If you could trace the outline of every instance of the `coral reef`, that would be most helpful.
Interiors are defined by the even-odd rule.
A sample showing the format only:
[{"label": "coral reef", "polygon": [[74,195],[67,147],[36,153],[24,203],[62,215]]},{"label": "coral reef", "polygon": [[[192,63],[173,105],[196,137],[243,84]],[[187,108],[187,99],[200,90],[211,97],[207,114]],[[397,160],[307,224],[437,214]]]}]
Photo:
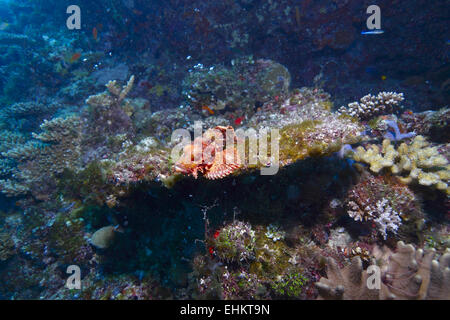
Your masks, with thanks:
[{"label": "coral reef", "polygon": [[380,289],[369,289],[367,285],[369,273],[364,269],[360,257],[354,257],[349,265],[340,269],[333,259],[327,259],[327,278],[321,278],[316,285],[319,290],[319,299],[367,300],[400,299],[422,300],[426,299],[437,300],[448,300],[450,296],[448,284],[450,280],[449,266],[450,256],[448,252],[441,255],[439,259],[434,251],[417,249],[412,244],[406,245],[402,242],[398,242],[395,253],[386,248],[374,249],[374,255],[382,271]]},{"label": "coral reef", "polygon": [[376,203],[376,218],[374,218],[374,221],[378,227],[379,231],[386,241],[387,235],[387,231],[394,232],[392,233],[397,233],[398,228],[401,223],[400,214],[392,209],[392,207],[388,203],[388,199],[381,200]]},{"label": "coral reef", "polygon": [[132,121],[130,117],[132,113],[132,106],[129,101],[124,100],[133,87],[134,81],[134,76],[131,76],[127,83],[122,87],[115,81],[110,81],[106,84],[107,90],[99,94],[90,96],[85,100],[88,107],[83,116],[84,121],[82,130],[83,134],[83,145],[85,161],[100,159],[103,155],[98,153],[99,146],[107,147],[106,150],[99,150],[104,153],[118,152],[122,147],[122,143],[130,139],[134,136],[134,131]]},{"label": "coral reef", "polygon": [[205,106],[216,112],[237,111],[240,115],[245,114],[249,116],[253,115],[256,109],[272,99],[276,96],[281,97],[288,93],[291,78],[287,69],[280,64],[270,60],[265,60],[261,59],[254,61],[252,57],[245,59],[237,59],[232,61],[232,65],[230,69],[222,66],[215,66],[208,68],[201,65],[197,65],[183,82],[183,92],[186,97],[188,103],[192,106],[201,110]]},{"label": "coral reef", "polygon": [[221,229],[214,235],[213,248],[212,250],[222,261],[242,263],[246,262],[255,258],[254,249],[256,240],[255,237],[255,232],[249,224],[240,221],[236,221]]},{"label": "coral reef", "polygon": [[400,130],[398,125],[396,121],[390,120],[385,120],[386,125],[395,131],[393,133],[389,131],[385,134],[385,138],[386,138],[392,141],[399,141],[410,138],[415,136],[416,134],[413,130],[413,132],[402,133]]},{"label": "coral reef", "polygon": [[[418,0],[409,2],[380,0],[383,16],[396,18],[395,25],[385,18],[389,31],[378,37],[360,34],[367,18],[358,1],[252,1],[206,1],[78,0],[83,10],[83,28],[76,31],[61,27],[61,19],[46,19],[56,12],[65,13],[67,3],[55,0],[37,1],[3,1],[0,16],[0,299],[292,299],[347,298],[449,299],[449,214],[448,159],[450,155],[448,123],[449,77],[446,2]],[[256,132],[255,146],[277,141],[280,152],[259,153],[257,164],[250,163],[249,155],[218,142],[229,129],[237,143],[245,133],[245,152],[250,151],[250,134]],[[180,160],[173,156],[172,132],[183,127],[188,138],[200,121],[205,129],[200,138],[186,142]],[[367,265],[376,260],[382,271],[382,290],[369,292],[363,286],[368,276]],[[69,291],[65,286],[70,265],[81,267],[82,289]],[[257,170],[280,164],[275,175],[263,176]],[[414,246],[399,243],[395,253],[391,249],[399,239]],[[200,161],[191,163],[202,150]],[[201,137],[201,151],[195,148]]]},{"label": "coral reef", "polygon": [[445,108],[435,111],[431,110],[420,113],[405,112],[401,115],[401,119],[405,124],[408,131],[413,131],[420,135],[427,136],[431,141],[439,143],[447,143],[450,139],[450,134],[448,129],[450,118],[450,108]]},{"label": "coral reef", "polygon": [[[252,245],[250,254],[245,248],[246,256],[251,254],[251,258],[243,261],[221,259],[215,246],[223,231],[233,225],[238,225],[250,227],[250,225],[235,221],[214,232],[209,242],[212,246],[207,254],[197,256],[193,262],[193,275],[196,280],[198,297],[206,298],[239,299],[268,299],[272,298],[295,299],[311,298],[315,296],[314,281],[318,280],[318,271],[321,265],[322,255],[337,257],[330,249],[323,250],[307,240],[299,239],[296,245],[289,246],[283,236],[288,234],[279,227],[273,232],[284,235],[275,241],[272,233],[268,233],[266,226],[254,226],[250,229],[242,229],[237,235],[237,243],[242,243],[245,238],[248,244],[249,238],[248,232],[251,232]],[[227,253],[231,250],[228,244]]]},{"label": "coral reef", "polygon": [[375,177],[369,174],[364,174],[360,181],[348,191],[345,204],[348,215],[356,221],[373,221],[381,235],[386,239],[388,230],[395,234],[397,233],[399,227],[404,223],[411,225],[413,230],[408,232],[416,233],[415,226],[416,222],[423,218],[423,214],[420,203],[415,195],[407,186],[400,183],[395,180],[382,177]]},{"label": "coral reef", "polygon": [[136,144],[132,144],[119,154],[118,159],[108,165],[107,161],[103,163],[110,169],[107,169],[107,175],[109,180],[116,184],[129,185],[141,181],[146,180],[150,181],[158,179],[165,179],[170,173],[170,157],[169,150],[161,147],[157,140],[152,137],[147,137]]},{"label": "coral reef", "polygon": [[0,263],[9,259],[15,254],[15,245],[13,239],[12,239],[10,234],[1,229],[0,230]]},{"label": "coral reef", "polygon": [[281,230],[280,229],[278,226],[271,224],[268,227],[267,225],[267,230],[265,234],[268,238],[273,240],[275,242],[280,240],[284,240],[285,236],[285,232]]},{"label": "coral reef", "polygon": [[46,120],[40,126],[42,132],[38,134],[33,134],[33,139],[24,144],[19,144],[5,152],[2,155],[7,158],[17,161],[18,165],[14,170],[12,178],[0,181],[2,192],[10,196],[15,196],[31,192],[33,196],[39,199],[47,199],[53,191],[57,177],[67,167],[76,167],[79,163],[81,148],[81,141],[80,137],[81,127],[80,117],[74,115],[70,115],[66,117],[60,117],[54,118],[50,121]]},{"label": "coral reef", "polygon": [[361,129],[359,124],[355,123],[350,119],[338,117],[333,115],[317,120],[307,120],[298,124],[287,125],[280,130],[280,160],[282,164],[288,164],[309,157],[327,156],[339,151],[344,144],[353,144],[359,142]]},{"label": "coral reef", "polygon": [[392,145],[390,140],[386,139],[383,141],[381,150],[377,145],[371,145],[366,148],[359,146],[352,156],[355,161],[363,162],[369,164],[372,172],[379,173],[382,169],[387,168],[403,182],[408,184],[414,182],[424,186],[432,186],[450,195],[450,190],[448,186],[449,176],[449,168],[448,160],[438,152],[438,148],[430,146],[430,144],[423,136],[417,135],[410,144],[403,143],[399,145],[397,149]]},{"label": "coral reef", "polygon": [[380,115],[393,113],[395,110],[400,108],[400,103],[404,100],[403,93],[389,92],[379,92],[376,96],[369,94],[361,98],[359,102],[354,102],[350,103],[347,107],[342,106],[339,110],[342,114],[346,114],[351,116],[356,117],[362,120],[369,120],[374,117]]}]

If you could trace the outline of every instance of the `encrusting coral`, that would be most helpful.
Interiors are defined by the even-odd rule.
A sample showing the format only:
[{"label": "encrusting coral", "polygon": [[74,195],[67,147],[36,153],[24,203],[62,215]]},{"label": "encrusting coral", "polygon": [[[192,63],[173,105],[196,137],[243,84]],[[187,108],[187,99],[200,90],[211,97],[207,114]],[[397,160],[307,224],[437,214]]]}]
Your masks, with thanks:
[{"label": "encrusting coral", "polygon": [[333,259],[327,258],[327,278],[323,277],[316,283],[319,293],[318,299],[353,300],[376,300],[393,299],[404,300],[408,299],[415,300],[450,300],[450,252],[444,252],[437,261],[435,250],[416,249],[412,244],[406,245],[399,240],[395,254],[386,248],[374,248],[372,264],[380,267],[381,275],[379,288],[369,289],[368,281],[373,272],[369,274],[367,269],[363,270],[363,264],[359,256],[354,257],[349,265],[341,269]]},{"label": "encrusting coral", "polygon": [[440,190],[450,194],[448,183],[450,176],[450,167],[446,158],[438,152],[438,147],[431,147],[424,137],[419,135],[409,144],[403,143],[396,149],[387,138],[383,141],[381,150],[377,145],[371,145],[365,149],[364,147],[358,147],[352,156],[355,161],[362,162],[369,164],[372,172],[378,173],[384,168],[389,168],[392,173],[398,176],[400,181],[407,184],[417,181],[420,185],[427,186],[433,186]]},{"label": "encrusting coral", "polygon": [[361,120],[368,120],[376,116],[392,113],[400,104],[404,99],[403,93],[389,92],[380,92],[376,96],[369,94],[361,98],[359,102],[354,102],[350,103],[347,107],[342,106],[339,110],[340,113],[349,115],[353,117],[359,118]]},{"label": "encrusting coral", "polygon": [[256,241],[255,233],[250,224],[240,221],[234,221],[234,222],[226,226],[216,233],[213,240],[214,252],[222,261],[233,261],[239,263],[243,263],[255,258],[254,250]]}]

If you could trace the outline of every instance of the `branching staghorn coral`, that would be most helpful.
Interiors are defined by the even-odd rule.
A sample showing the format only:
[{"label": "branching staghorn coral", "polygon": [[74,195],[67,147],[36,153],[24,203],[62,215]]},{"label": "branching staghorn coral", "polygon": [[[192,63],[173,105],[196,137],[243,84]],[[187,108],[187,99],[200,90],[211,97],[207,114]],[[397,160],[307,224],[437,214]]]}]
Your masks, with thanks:
[{"label": "branching staghorn coral", "polygon": [[106,86],[111,94],[112,94],[117,98],[119,103],[122,102],[131,90],[133,86],[135,78],[134,75],[132,75],[126,85],[125,85],[121,88],[117,85],[116,80],[108,82]]},{"label": "branching staghorn coral", "polygon": [[10,118],[21,118],[31,116],[38,116],[48,114],[53,112],[58,109],[58,104],[46,104],[38,103],[30,101],[31,102],[22,102],[16,103],[3,109],[1,113]]},{"label": "branching staghorn coral", "polygon": [[415,226],[417,221],[423,218],[423,214],[420,203],[414,193],[410,190],[408,186],[398,182],[395,178],[389,178],[381,176],[375,177],[367,173],[363,176],[361,180],[348,191],[345,203],[347,213],[356,221],[373,221],[381,235],[386,240],[388,230],[396,234],[400,226],[402,226],[401,235],[404,236],[406,230],[415,232]]},{"label": "branching staghorn coral", "polygon": [[431,147],[429,142],[426,141],[424,137],[419,135],[409,144],[403,143],[396,149],[392,144],[390,140],[386,139],[383,141],[381,150],[377,145],[371,145],[366,149],[363,147],[358,147],[353,155],[354,161],[363,162],[369,164],[371,171],[377,173],[385,168],[389,168],[392,173],[398,176],[400,181],[407,184],[417,181],[420,185],[427,186],[433,186],[440,190],[450,194],[450,190],[448,186],[448,182],[450,178],[450,166],[447,159],[439,153],[437,147]]},{"label": "branching staghorn coral", "polygon": [[134,135],[134,130],[132,121],[130,117],[132,113],[132,108],[125,98],[132,88],[134,81],[134,76],[133,75],[124,87],[119,86],[116,81],[111,81],[106,85],[107,90],[99,94],[90,96],[86,101],[89,107],[81,118],[85,119],[83,127],[83,142],[84,154],[93,154],[90,160],[88,157],[85,162],[98,158],[104,155],[96,155],[95,153],[102,148],[115,152],[120,152],[122,142]]},{"label": "branching staghorn coral", "polygon": [[361,120],[368,120],[376,116],[385,114],[389,114],[393,112],[400,104],[404,99],[403,93],[389,92],[380,92],[376,96],[369,94],[361,98],[359,102],[354,102],[350,103],[347,107],[342,106],[339,110],[340,113],[349,115],[353,117],[359,118]]},{"label": "branching staghorn coral", "polygon": [[116,104],[120,104],[131,90],[133,86],[135,77],[132,75],[127,84],[122,87],[118,85],[116,80],[110,81],[106,84],[107,91],[100,94],[89,96],[85,103],[93,107],[107,107]]},{"label": "branching staghorn coral", "polygon": [[388,203],[388,199],[382,199],[384,200],[379,200],[376,204],[377,217],[374,220],[377,226],[379,231],[382,235],[386,241],[387,235],[387,231],[392,231],[390,232],[396,233],[399,226],[401,224],[401,220],[398,212],[394,211]]},{"label": "branching staghorn coral", "polygon": [[42,199],[46,199],[49,195],[50,186],[54,186],[56,177],[67,167],[77,167],[80,156],[80,129],[81,123],[79,117],[73,115],[66,117],[59,117],[48,121],[44,121],[41,125],[42,132],[38,134],[32,133],[35,140],[31,140],[22,145],[18,145],[2,155],[17,161],[18,165],[10,179],[0,180],[0,188],[2,192],[9,196],[17,196],[30,192],[37,198]]},{"label": "branching staghorn coral", "polygon": [[380,289],[369,289],[367,283],[370,274],[365,270],[359,256],[354,257],[349,265],[341,269],[333,259],[327,258],[327,278],[323,277],[315,284],[319,291],[318,299],[353,300],[383,300],[388,299],[404,300],[408,299],[415,300],[450,300],[450,253],[448,249],[438,260],[435,250],[428,250],[416,249],[412,244],[406,245],[401,241],[397,243],[397,248],[395,253],[388,249],[376,247],[373,251],[372,265],[378,265],[381,270]]},{"label": "branching staghorn coral", "polygon": [[348,211],[349,216],[358,221],[358,220],[362,221],[362,219],[366,220],[373,220],[376,224],[380,233],[386,241],[387,235],[387,230],[391,231],[396,234],[398,228],[401,223],[401,220],[398,212],[394,211],[392,207],[389,204],[387,199],[382,200],[378,200],[374,205],[369,204],[362,208],[355,203],[354,201],[350,201],[348,205],[350,207]]}]

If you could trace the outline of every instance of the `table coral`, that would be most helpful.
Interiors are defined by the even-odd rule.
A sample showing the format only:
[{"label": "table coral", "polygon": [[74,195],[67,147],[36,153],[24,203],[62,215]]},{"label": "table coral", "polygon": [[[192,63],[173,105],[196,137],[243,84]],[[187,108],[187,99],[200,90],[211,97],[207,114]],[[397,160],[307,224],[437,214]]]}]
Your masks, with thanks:
[{"label": "table coral", "polygon": [[0,180],[0,188],[2,192],[9,196],[17,196],[31,192],[36,198],[46,199],[49,195],[50,189],[54,189],[56,183],[55,178],[67,167],[77,167],[81,151],[80,128],[81,125],[79,116],[70,115],[66,117],[59,117],[44,121],[41,125],[41,133],[32,135],[34,139],[24,144],[19,144],[2,155],[18,161],[18,166],[14,169],[14,173],[10,179]]}]

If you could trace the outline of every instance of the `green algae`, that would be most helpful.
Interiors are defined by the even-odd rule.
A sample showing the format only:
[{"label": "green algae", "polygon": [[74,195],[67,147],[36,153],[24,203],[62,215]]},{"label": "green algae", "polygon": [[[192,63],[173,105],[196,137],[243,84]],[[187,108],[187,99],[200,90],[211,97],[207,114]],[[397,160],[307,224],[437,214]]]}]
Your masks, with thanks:
[{"label": "green algae", "polygon": [[293,124],[283,127],[280,132],[279,151],[280,149],[280,161],[294,162],[305,158],[309,156],[310,152],[319,153],[322,148],[318,145],[310,145],[305,139],[305,133],[314,131],[315,126],[321,123],[320,121],[312,120],[307,120],[297,124]]}]

